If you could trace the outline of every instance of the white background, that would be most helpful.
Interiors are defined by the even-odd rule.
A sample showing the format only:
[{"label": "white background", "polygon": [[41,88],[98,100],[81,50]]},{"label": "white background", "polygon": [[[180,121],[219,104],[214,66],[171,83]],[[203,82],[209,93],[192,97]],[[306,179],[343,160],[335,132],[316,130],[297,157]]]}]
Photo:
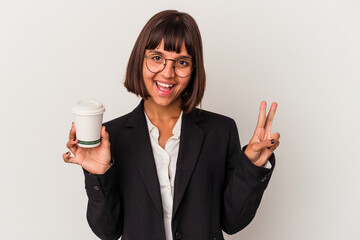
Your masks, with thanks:
[{"label": "white background", "polygon": [[357,95],[360,85],[360,2],[355,0],[318,0],[288,1],[284,0],[192,1],[148,1],[42,0],[0,0],[0,121],[0,171],[1,192],[0,203],[0,239],[97,239],[88,226],[85,218],[87,199],[84,187],[84,178],[80,167],[64,163],[61,156],[67,150],[65,146],[72,121],[71,107],[76,100],[92,98],[102,101],[106,108],[104,122],[131,111],[140,100],[125,90],[123,83],[127,61],[136,38],[147,20],[160,10],[175,9],[190,13],[198,23],[203,38],[205,66],[207,73],[207,87],[202,108],[230,116],[236,120],[242,145],[247,144],[255,128],[261,100],[279,103],[272,131],[281,133],[280,147],[276,150],[277,164],[271,181],[255,218],[249,226],[242,231],[226,238],[251,240],[358,239],[360,234],[359,141],[359,99]]}]

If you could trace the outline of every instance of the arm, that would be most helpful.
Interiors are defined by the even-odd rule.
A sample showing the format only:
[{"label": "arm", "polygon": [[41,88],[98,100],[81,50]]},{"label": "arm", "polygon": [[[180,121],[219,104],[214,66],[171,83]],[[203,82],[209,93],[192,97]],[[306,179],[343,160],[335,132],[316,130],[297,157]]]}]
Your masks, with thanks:
[{"label": "arm", "polygon": [[122,234],[123,228],[123,210],[117,183],[116,172],[116,166],[112,165],[103,175],[93,175],[84,170],[85,180],[85,186],[88,198],[87,217],[89,225],[94,233],[101,239],[119,239]]},{"label": "arm", "polygon": [[82,167],[85,175],[85,186],[89,200],[88,203],[87,217],[90,227],[96,235],[102,239],[117,239],[121,236],[123,225],[122,210],[121,208],[122,204],[120,200],[116,176],[116,164],[111,165],[111,161],[113,149],[110,143],[109,136],[104,125],[101,130],[101,135],[102,139],[100,145],[95,148],[82,148],[77,146],[76,131],[75,126],[73,122],[69,135],[69,140],[66,145],[70,151],[75,155],[70,157],[70,152],[64,153],[63,156],[64,161],[68,163],[78,164]]},{"label": "arm", "polygon": [[247,157],[244,152],[247,146],[241,151],[239,138],[237,128],[235,122],[232,120],[231,129],[231,136],[228,145],[226,164],[226,175],[224,192],[223,197],[221,221],[222,229],[229,234],[233,234],[239,231],[248,225],[252,220],[260,203],[261,199],[270,179],[273,170],[275,166],[275,158],[273,153],[268,160],[273,165],[271,169],[259,167],[253,164]]}]

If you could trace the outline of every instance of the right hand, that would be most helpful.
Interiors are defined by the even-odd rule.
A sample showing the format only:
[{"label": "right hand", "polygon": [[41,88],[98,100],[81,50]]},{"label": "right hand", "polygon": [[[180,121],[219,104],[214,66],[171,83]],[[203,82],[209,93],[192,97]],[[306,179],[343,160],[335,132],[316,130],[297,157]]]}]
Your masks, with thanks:
[{"label": "right hand", "polygon": [[[76,132],[75,125],[76,124],[72,123],[72,127],[70,131],[69,137],[69,141],[67,142],[66,147],[71,151],[63,154],[63,158],[66,163],[73,163],[79,165],[87,171],[92,174],[103,174],[110,168],[111,164],[111,157],[109,135],[105,130],[105,126],[102,126],[101,131],[101,137],[102,137],[100,145],[94,148],[82,148],[77,145],[78,141],[76,138]],[[70,152],[74,155],[75,156],[70,156]]]}]

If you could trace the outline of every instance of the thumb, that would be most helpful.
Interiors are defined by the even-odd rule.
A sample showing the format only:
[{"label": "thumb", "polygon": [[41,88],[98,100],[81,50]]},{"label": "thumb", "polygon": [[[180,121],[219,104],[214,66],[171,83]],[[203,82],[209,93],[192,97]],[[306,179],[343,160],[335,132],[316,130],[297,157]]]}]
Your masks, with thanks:
[{"label": "thumb", "polygon": [[102,126],[101,133],[102,140],[102,144],[104,147],[108,147],[110,146],[109,135],[106,130],[106,127],[104,126]]},{"label": "thumb", "polygon": [[272,146],[273,145],[270,139],[265,139],[267,140],[264,140],[258,143],[253,143],[252,149],[256,152],[260,152],[263,148],[267,148]]}]

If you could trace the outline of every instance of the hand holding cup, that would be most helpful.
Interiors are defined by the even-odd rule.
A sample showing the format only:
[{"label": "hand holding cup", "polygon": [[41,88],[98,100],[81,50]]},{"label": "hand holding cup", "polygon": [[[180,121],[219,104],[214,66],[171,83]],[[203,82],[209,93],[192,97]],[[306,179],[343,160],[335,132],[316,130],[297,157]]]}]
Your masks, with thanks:
[{"label": "hand holding cup", "polygon": [[[106,130],[104,125],[101,129],[101,135],[102,141],[101,139],[100,145],[94,148],[84,148],[78,146],[78,139],[76,139],[76,132],[75,125],[73,122],[69,135],[69,140],[65,146],[71,151],[63,154],[63,158],[65,162],[69,163],[73,163],[77,164],[81,166],[87,171],[92,174],[103,174],[110,168],[111,164],[111,155],[110,148],[109,135]],[[75,156],[71,156],[70,152],[74,155]]]},{"label": "hand holding cup", "polygon": [[[62,155],[65,162],[78,164],[90,173],[95,174],[104,174],[111,165],[111,159],[109,135],[102,124],[103,114],[105,110],[104,106],[99,101],[93,100],[83,100],[76,102],[72,109],[75,120],[72,125],[69,136],[69,140],[66,145],[70,151]],[[70,152],[74,154],[71,156]]]}]

